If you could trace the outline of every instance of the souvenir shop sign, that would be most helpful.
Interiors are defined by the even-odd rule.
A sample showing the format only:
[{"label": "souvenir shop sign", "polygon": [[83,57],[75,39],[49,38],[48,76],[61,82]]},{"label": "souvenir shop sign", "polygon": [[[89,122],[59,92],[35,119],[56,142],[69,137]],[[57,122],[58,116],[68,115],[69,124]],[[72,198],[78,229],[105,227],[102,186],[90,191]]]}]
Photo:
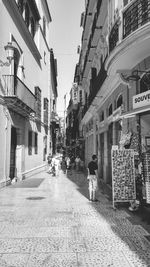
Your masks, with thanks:
[{"label": "souvenir shop sign", "polygon": [[133,109],[139,108],[140,107],[144,107],[148,105],[150,105],[150,90],[147,91],[143,93],[141,93],[137,95],[133,96]]},{"label": "souvenir shop sign", "polygon": [[128,201],[136,199],[136,194],[135,177],[134,158],[134,150],[130,149],[123,149],[113,150],[112,148],[112,180],[113,200],[113,207],[115,202],[128,202]]}]

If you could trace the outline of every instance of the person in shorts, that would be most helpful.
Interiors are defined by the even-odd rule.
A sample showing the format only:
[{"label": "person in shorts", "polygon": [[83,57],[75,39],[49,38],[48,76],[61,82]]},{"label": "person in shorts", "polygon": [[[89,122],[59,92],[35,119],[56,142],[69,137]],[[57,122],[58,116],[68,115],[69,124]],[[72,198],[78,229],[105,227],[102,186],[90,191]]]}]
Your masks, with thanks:
[{"label": "person in shorts", "polygon": [[89,200],[94,202],[99,200],[96,199],[96,194],[98,183],[97,185],[98,173],[97,157],[98,156],[94,155],[92,157],[92,161],[89,162],[88,167],[88,175],[87,179],[89,180]]}]

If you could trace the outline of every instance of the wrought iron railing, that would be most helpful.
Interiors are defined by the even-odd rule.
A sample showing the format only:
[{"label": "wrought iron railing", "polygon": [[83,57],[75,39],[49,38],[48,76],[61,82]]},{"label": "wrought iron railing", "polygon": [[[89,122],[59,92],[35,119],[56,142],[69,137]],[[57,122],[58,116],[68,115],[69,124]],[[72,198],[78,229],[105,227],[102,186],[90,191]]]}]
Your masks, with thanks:
[{"label": "wrought iron railing", "polygon": [[123,38],[127,37],[130,34],[143,25],[149,22],[150,22],[150,0],[138,0],[136,1],[135,1],[124,11],[123,16]]},{"label": "wrought iron railing", "polygon": [[105,69],[104,68],[104,63],[103,63],[99,72],[95,80],[92,81],[91,88],[91,92],[88,98],[88,106],[90,106],[93,100],[97,94],[105,80],[107,76],[107,73]]},{"label": "wrought iron railing", "polygon": [[119,28],[118,21],[116,21],[116,22],[112,28],[109,36],[109,52],[110,52],[116,47],[117,43],[119,40]]},{"label": "wrought iron railing", "polygon": [[5,96],[13,97],[15,96],[20,100],[34,111],[35,111],[36,104],[36,100],[35,96],[29,89],[17,76],[11,75],[3,75],[3,76],[5,83]]}]

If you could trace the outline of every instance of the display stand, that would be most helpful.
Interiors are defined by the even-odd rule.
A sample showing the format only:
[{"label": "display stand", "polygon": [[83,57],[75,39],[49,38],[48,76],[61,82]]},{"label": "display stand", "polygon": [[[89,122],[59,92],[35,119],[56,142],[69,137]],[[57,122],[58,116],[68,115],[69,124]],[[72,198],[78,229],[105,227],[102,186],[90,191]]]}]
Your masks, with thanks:
[{"label": "display stand", "polygon": [[136,199],[136,189],[135,178],[134,157],[134,150],[132,149],[112,149],[111,153],[112,161],[112,188],[113,204],[113,208],[115,208],[115,203],[118,202],[128,202]]}]

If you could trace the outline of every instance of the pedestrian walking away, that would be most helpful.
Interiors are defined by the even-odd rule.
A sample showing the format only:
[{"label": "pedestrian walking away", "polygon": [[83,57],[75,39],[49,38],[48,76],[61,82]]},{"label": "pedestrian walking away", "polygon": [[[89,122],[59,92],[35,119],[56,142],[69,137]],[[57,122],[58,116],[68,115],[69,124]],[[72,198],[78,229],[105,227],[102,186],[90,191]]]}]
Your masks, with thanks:
[{"label": "pedestrian walking away", "polygon": [[89,162],[88,167],[88,174],[87,178],[89,182],[89,200],[92,201],[99,201],[96,198],[96,193],[98,185],[97,182],[98,177],[98,173],[97,156],[95,155],[92,156],[92,161]]},{"label": "pedestrian walking away", "polygon": [[48,168],[48,173],[51,173],[51,168],[52,156],[50,152],[47,158],[47,162],[48,166],[47,164]]},{"label": "pedestrian walking away", "polygon": [[65,159],[66,165],[66,172],[67,174],[68,170],[71,170],[70,159],[68,155]]},{"label": "pedestrian walking away", "polygon": [[76,170],[79,171],[80,169],[80,163],[81,161],[79,156],[77,156],[75,160]]}]

